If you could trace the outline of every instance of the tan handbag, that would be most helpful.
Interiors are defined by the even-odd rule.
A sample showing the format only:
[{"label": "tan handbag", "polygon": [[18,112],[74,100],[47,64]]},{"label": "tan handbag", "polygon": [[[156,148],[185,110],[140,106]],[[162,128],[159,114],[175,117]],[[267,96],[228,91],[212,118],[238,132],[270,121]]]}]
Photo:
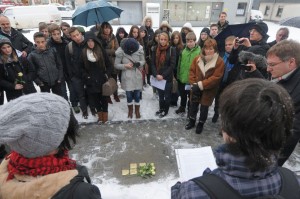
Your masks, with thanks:
[{"label": "tan handbag", "polygon": [[108,78],[107,76],[107,80],[102,86],[102,95],[105,96],[109,96],[113,94],[117,89],[118,88],[117,83],[114,78]]}]

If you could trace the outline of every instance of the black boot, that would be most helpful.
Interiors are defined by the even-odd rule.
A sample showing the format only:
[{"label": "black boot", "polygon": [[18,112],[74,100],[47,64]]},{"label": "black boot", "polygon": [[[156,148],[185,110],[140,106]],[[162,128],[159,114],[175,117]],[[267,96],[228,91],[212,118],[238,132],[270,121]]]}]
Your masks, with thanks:
[{"label": "black boot", "polygon": [[203,130],[204,123],[203,122],[199,122],[197,125],[196,130],[196,134],[201,134]]},{"label": "black boot", "polygon": [[159,116],[163,111],[164,113],[164,102],[163,101],[159,101],[159,110],[154,114],[157,116]]},{"label": "black boot", "polygon": [[212,123],[216,123],[218,120],[219,114],[216,112],[215,112],[213,117],[212,118]]},{"label": "black boot", "polygon": [[163,112],[159,114],[159,118],[161,118],[165,117],[168,113],[169,109],[169,105],[165,105],[164,108]]},{"label": "black boot", "polygon": [[186,130],[188,130],[194,127],[195,125],[196,120],[195,122],[195,120],[190,118],[189,121],[189,122],[185,127]]},{"label": "black boot", "polygon": [[174,112],[177,114],[185,113],[185,107],[181,106]]}]

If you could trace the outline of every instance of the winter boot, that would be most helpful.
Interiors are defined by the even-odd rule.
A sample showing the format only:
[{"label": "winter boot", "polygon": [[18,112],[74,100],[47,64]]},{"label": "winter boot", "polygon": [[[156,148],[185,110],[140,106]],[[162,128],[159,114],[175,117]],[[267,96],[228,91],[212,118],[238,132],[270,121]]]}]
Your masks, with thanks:
[{"label": "winter boot", "polygon": [[114,99],[116,102],[120,102],[120,100],[117,94],[114,94]]},{"label": "winter boot", "polygon": [[203,130],[204,123],[200,121],[197,125],[196,130],[196,134],[201,134]]},{"label": "winter boot", "polygon": [[177,114],[185,113],[185,107],[181,106],[174,112]]},{"label": "winter boot", "polygon": [[159,118],[163,118],[164,117],[168,114],[169,108],[170,105],[165,104],[163,112],[159,114]]},{"label": "winter boot", "polygon": [[139,119],[141,117],[140,114],[140,105],[135,105],[135,111],[136,119]]},{"label": "winter boot", "polygon": [[101,124],[103,120],[103,112],[99,112],[97,113],[98,117],[98,123]]},{"label": "winter boot", "polygon": [[107,123],[108,119],[108,112],[102,112],[102,122],[103,124]]},{"label": "winter boot", "polygon": [[107,101],[109,104],[113,104],[112,99],[111,101],[110,95],[107,99]]},{"label": "winter boot", "polygon": [[212,123],[216,123],[218,121],[219,115],[217,112],[215,112],[212,118]]},{"label": "winter boot", "polygon": [[86,110],[82,112],[82,116],[84,119],[88,119],[88,114],[87,110]]},{"label": "winter boot", "polygon": [[159,116],[164,110],[164,102],[159,101],[159,110],[154,114],[157,116]]},{"label": "winter boot", "polygon": [[132,105],[128,105],[128,118],[132,119],[133,115],[133,105],[131,104]]},{"label": "winter boot", "polygon": [[186,130],[192,129],[195,125],[195,121],[196,122],[194,119],[190,118],[189,121],[189,122],[185,127]]}]

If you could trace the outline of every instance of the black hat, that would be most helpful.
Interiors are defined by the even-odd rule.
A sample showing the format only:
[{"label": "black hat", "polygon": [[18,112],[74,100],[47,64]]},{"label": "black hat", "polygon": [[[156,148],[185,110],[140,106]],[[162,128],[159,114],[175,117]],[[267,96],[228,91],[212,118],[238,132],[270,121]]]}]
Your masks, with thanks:
[{"label": "black hat", "polygon": [[210,31],[209,28],[204,28],[202,29],[200,34],[204,32],[208,34],[206,35],[210,35]]},{"label": "black hat", "polygon": [[266,23],[262,22],[258,22],[254,24],[251,28],[251,29],[255,29],[256,30],[264,37],[269,36],[267,35],[268,29],[268,27]]},{"label": "black hat", "polygon": [[139,43],[133,38],[129,38],[125,41],[124,46],[124,52],[129,55],[133,54],[135,52],[139,49]]}]

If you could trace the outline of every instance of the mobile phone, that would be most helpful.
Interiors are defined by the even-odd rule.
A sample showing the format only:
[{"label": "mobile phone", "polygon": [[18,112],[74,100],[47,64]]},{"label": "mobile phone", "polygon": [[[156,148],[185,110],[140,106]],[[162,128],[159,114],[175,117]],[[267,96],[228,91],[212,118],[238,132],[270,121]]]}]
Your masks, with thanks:
[{"label": "mobile phone", "polygon": [[243,42],[243,40],[240,40],[238,37],[236,40],[237,45],[238,44],[242,44]]},{"label": "mobile phone", "polygon": [[242,64],[239,66],[242,66],[240,67],[246,71],[251,71],[251,66],[247,66],[246,64]]}]

